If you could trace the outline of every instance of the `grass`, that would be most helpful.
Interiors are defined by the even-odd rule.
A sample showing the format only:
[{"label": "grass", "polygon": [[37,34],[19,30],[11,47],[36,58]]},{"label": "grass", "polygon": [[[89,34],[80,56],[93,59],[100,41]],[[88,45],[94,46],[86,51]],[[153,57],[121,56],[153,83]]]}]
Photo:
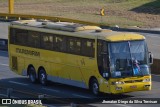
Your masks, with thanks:
[{"label": "grass", "polygon": [[[152,27],[160,27],[159,22],[160,24],[160,17],[159,13],[160,5],[160,0],[15,0],[15,13],[30,14],[53,16],[63,17],[88,21],[99,23],[102,23],[106,25],[112,25],[110,26],[118,25],[124,27],[131,26]],[[7,9],[5,5],[7,5],[7,4],[6,0],[0,0],[0,1],[3,5],[0,4],[0,12],[7,12]],[[101,7],[105,9],[105,16],[101,17],[100,15],[100,11]],[[154,14],[152,14],[152,11],[154,11]],[[145,10],[146,11],[141,11],[141,10]],[[152,10],[151,12],[149,11]]]},{"label": "grass", "polygon": [[145,5],[147,7],[149,7],[160,8],[160,0],[156,0],[156,1],[151,2]]}]

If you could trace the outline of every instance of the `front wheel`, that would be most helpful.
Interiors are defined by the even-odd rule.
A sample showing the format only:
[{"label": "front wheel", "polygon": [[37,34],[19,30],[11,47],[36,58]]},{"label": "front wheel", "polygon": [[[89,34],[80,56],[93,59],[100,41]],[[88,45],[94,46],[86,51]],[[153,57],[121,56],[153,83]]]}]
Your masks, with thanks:
[{"label": "front wheel", "polygon": [[39,82],[43,85],[47,85],[47,77],[46,73],[44,69],[41,69],[39,72]]},{"label": "front wheel", "polygon": [[94,79],[91,81],[90,88],[91,92],[96,96],[100,95],[99,94],[99,85],[96,79]]}]

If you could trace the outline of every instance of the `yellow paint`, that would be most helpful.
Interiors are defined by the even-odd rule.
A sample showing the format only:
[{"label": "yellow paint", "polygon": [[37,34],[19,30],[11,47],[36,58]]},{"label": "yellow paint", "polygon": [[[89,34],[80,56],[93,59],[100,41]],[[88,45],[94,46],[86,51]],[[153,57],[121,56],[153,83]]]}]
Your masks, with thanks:
[{"label": "yellow paint", "polygon": [[145,37],[141,35],[137,34],[127,33],[128,34],[123,33],[121,34],[116,35],[118,34],[113,35],[115,34],[107,36],[104,38],[108,41],[113,41],[111,42],[118,41],[123,41],[136,40],[141,40],[145,39]]},{"label": "yellow paint", "polygon": [[[151,76],[137,77],[119,78],[115,79],[111,78],[109,80],[105,80],[99,73],[97,65],[97,39],[99,39],[111,42],[119,41],[134,40],[140,40],[145,39],[145,37],[141,35],[138,34],[114,32],[113,31],[105,32],[97,32],[94,30],[90,30],[73,32],[69,32],[57,30],[54,30],[45,28],[45,29],[41,28],[31,27],[15,25],[11,25],[10,27],[19,28],[23,29],[36,31],[41,32],[54,33],[69,36],[77,37],[94,39],[95,41],[95,57],[91,58],[83,56],[76,55],[63,53],[61,52],[57,52],[28,47],[23,46],[19,46],[11,44],[9,44],[9,53],[10,67],[12,70],[12,56],[16,56],[18,60],[18,69],[17,71],[13,70],[17,73],[21,75],[23,70],[27,70],[28,65],[32,64],[37,72],[38,74],[38,69],[41,65],[42,66],[44,67],[48,75],[67,79],[82,82],[84,82],[88,88],[89,86],[89,80],[91,76],[93,76],[98,79],[99,86],[99,90],[102,92],[115,94],[128,92],[146,90],[150,90],[151,88],[152,87],[146,88],[144,88],[144,85],[151,85],[151,82],[146,83],[142,82],[135,83],[129,84],[129,83],[121,85],[112,85],[113,80],[114,81],[121,81],[138,80],[142,80],[146,78],[151,78]],[[18,53],[16,52],[16,48],[24,49],[29,50],[33,50],[37,52],[41,52],[39,56],[33,56],[25,54]],[[137,85],[137,89],[133,89],[129,88],[133,85]],[[122,88],[122,90],[114,90],[117,86]],[[90,29],[94,27],[91,27],[87,26],[86,29]],[[87,45],[91,45],[89,42]]]},{"label": "yellow paint", "polygon": [[8,0],[9,12],[9,14],[13,14],[14,12],[14,0]]},{"label": "yellow paint", "polygon": [[102,8],[100,12],[101,16],[104,16],[105,15],[104,11],[106,11]]},{"label": "yellow paint", "polygon": [[[138,91],[147,91],[151,90],[152,84],[151,82],[136,82],[134,83],[126,83],[122,85],[111,85],[110,86],[110,92],[114,94],[124,93]],[[110,79],[110,85],[111,84],[111,82],[116,81],[121,81],[125,82],[123,81],[136,80],[142,80],[146,78],[150,78],[151,80],[151,76],[145,76],[140,78],[136,77],[132,77],[123,79],[122,78],[118,79]],[[122,90],[117,91],[116,88],[117,87],[122,87]],[[144,87],[144,85],[150,85],[150,87]],[[136,86],[136,88],[131,88],[132,86]]]}]

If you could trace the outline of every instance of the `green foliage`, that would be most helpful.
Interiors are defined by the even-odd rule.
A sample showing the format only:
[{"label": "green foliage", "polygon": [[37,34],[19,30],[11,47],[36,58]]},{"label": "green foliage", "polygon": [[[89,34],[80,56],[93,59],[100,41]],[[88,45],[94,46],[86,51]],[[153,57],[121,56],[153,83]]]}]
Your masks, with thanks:
[{"label": "green foliage", "polygon": [[153,1],[146,4],[144,4],[144,6],[149,7],[151,7],[160,8],[160,0],[153,0]]}]

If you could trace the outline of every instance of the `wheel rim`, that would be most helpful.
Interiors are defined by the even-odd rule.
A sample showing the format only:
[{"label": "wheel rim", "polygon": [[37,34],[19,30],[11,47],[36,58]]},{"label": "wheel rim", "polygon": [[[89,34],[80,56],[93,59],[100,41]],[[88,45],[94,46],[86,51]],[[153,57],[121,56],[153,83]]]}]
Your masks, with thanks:
[{"label": "wheel rim", "polygon": [[30,79],[33,83],[35,80],[35,78],[32,72],[30,75]]},{"label": "wheel rim", "polygon": [[94,94],[97,95],[98,93],[98,84],[97,83],[93,83],[93,85],[92,89]]},{"label": "wheel rim", "polygon": [[44,84],[45,82],[45,80],[46,78],[44,73],[42,73],[41,76],[41,83]]},{"label": "wheel rim", "polygon": [[29,73],[29,77],[31,82],[35,82],[36,81],[36,77],[35,74],[36,76],[34,68],[30,68]]}]

